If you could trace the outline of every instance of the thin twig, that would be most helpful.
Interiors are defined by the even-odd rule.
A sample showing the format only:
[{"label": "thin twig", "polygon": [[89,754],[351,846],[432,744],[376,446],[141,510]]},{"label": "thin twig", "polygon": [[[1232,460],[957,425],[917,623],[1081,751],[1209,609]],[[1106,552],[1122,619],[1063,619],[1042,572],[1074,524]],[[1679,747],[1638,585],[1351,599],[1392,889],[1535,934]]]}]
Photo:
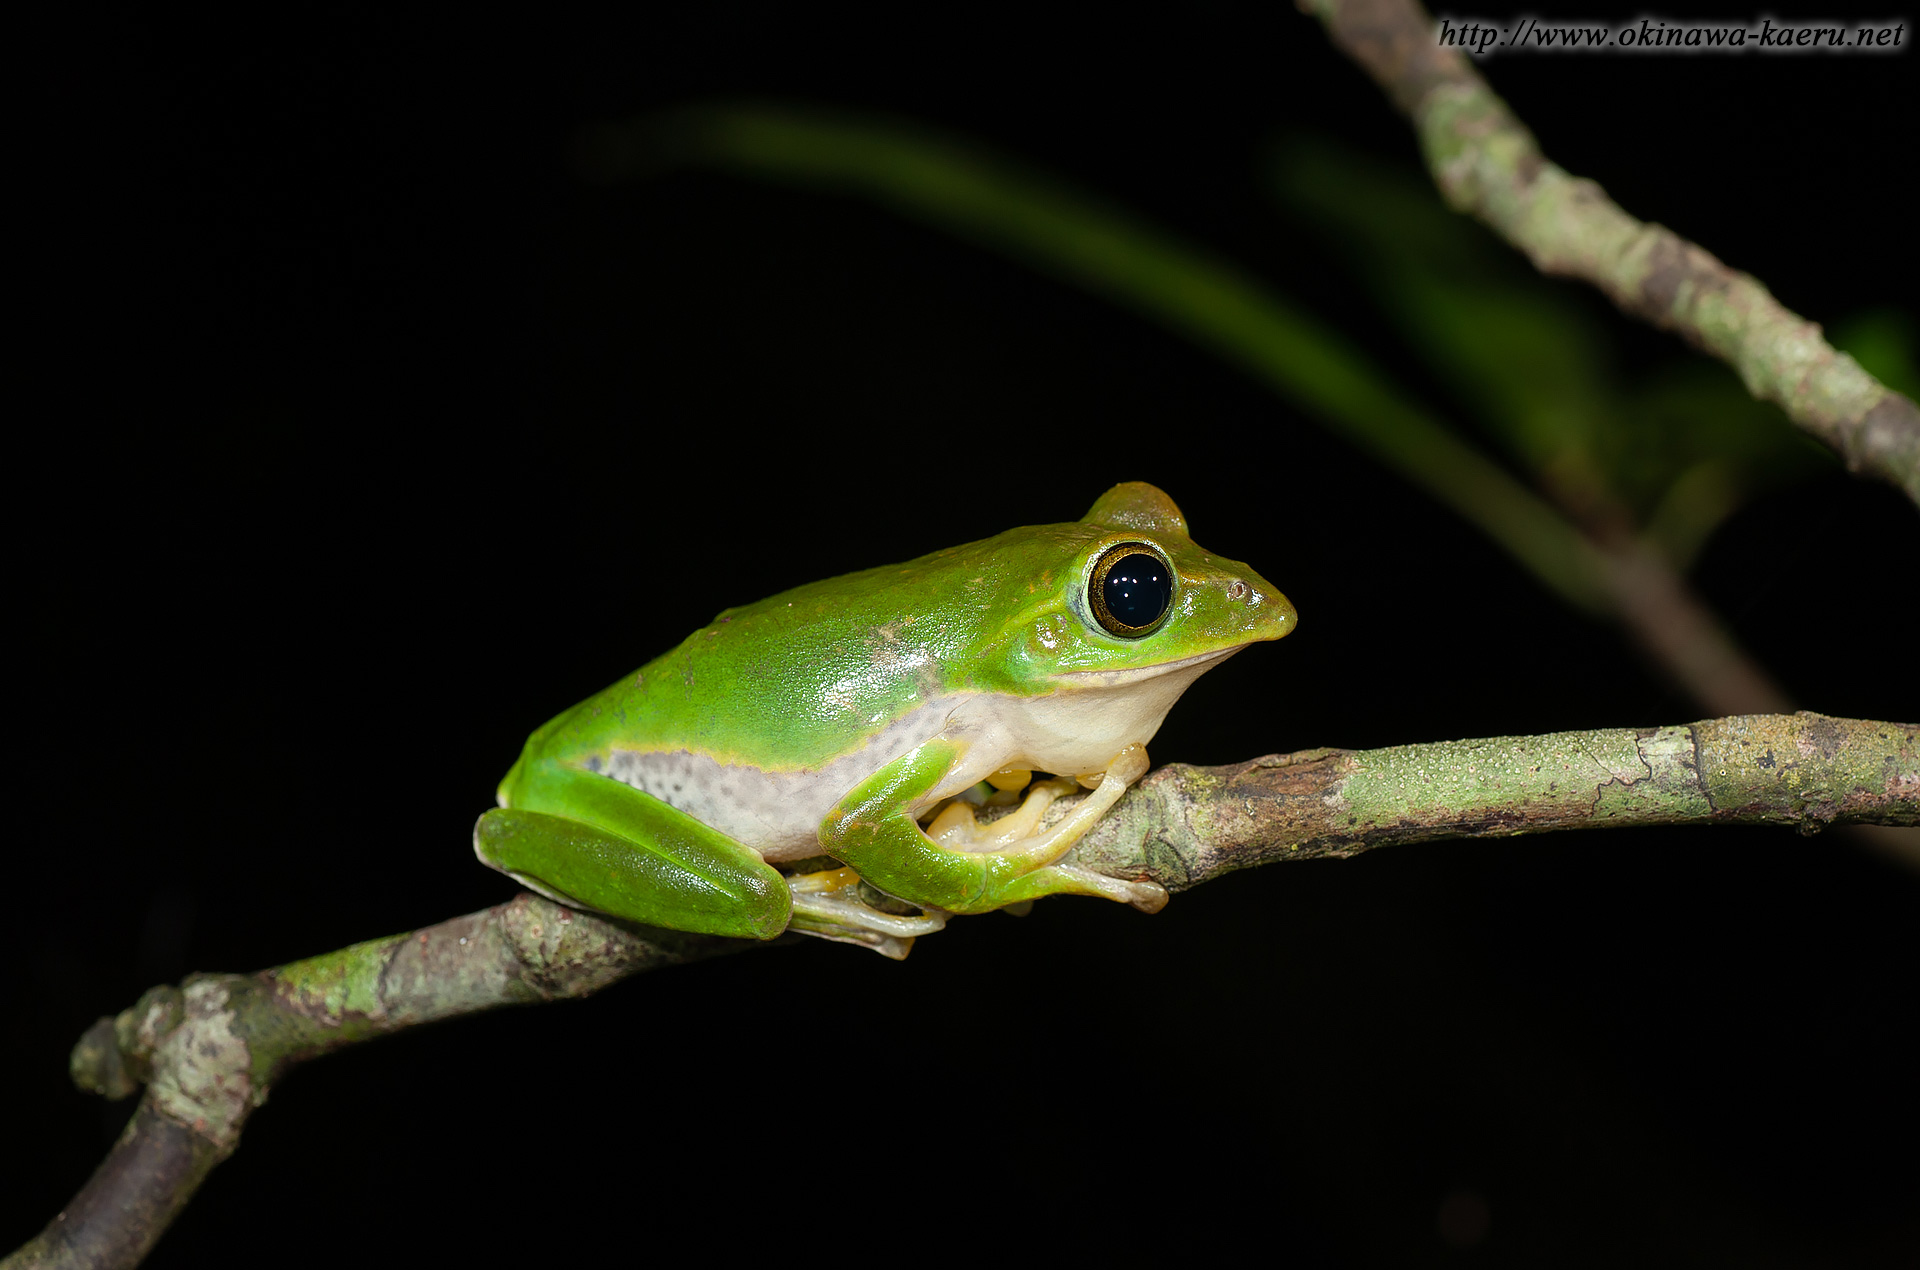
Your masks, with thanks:
[{"label": "thin twig", "polygon": [[[1688,725],[1471,740],[1363,751],[1319,750],[1212,768],[1171,764],[1133,788],[1068,858],[1082,867],[1184,890],[1238,869],[1276,861],[1348,856],[1379,845],[1608,826],[1723,823],[1792,825],[1808,834],[1834,823],[1920,824],[1920,727],[1801,714],[1723,718]],[[765,944],[637,928],[525,894],[495,908],[251,975],[213,974],[150,990],[133,1008],[96,1024],[73,1050],[73,1077],[83,1088],[116,1098],[146,1085],[144,1100],[104,1162],[65,1211],[0,1267],[131,1267],[140,1261],[212,1168],[236,1149],[244,1122],[283,1073],[306,1058],[422,1023],[512,1005],[583,996],[641,971]]]},{"label": "thin twig", "polygon": [[1780,305],[1757,279],[1729,268],[1705,250],[1664,228],[1629,216],[1593,181],[1574,177],[1545,158],[1534,138],[1461,52],[1439,44],[1434,19],[1413,0],[1299,0],[1300,7],[1323,20],[1332,41],[1370,74],[1416,126],[1432,176],[1449,203],[1486,223],[1547,273],[1578,278],[1599,287],[1625,312],[1677,333],[1731,365],[1754,396],[1780,405],[1795,423],[1838,452],[1850,470],[1889,481],[1920,504],[1920,409],[1824,341],[1820,327]]}]

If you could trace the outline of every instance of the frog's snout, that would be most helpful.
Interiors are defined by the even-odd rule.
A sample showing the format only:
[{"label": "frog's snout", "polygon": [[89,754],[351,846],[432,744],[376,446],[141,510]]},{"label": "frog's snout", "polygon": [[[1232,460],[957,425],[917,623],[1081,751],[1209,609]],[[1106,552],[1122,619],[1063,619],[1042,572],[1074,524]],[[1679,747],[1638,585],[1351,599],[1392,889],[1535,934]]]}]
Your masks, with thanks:
[{"label": "frog's snout", "polygon": [[1229,579],[1224,591],[1228,600],[1254,610],[1254,621],[1265,633],[1264,638],[1277,639],[1291,633],[1298,623],[1298,612],[1287,596],[1255,575],[1252,581],[1237,577]]}]

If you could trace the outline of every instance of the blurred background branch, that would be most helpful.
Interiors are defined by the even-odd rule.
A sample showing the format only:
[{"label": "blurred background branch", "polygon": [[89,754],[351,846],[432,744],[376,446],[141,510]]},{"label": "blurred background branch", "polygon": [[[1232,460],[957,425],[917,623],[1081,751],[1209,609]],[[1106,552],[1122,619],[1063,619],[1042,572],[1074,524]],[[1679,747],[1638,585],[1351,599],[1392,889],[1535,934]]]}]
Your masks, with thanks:
[{"label": "blurred background branch", "polygon": [[[1397,387],[1389,373],[1323,323],[1246,274],[1110,206],[984,150],[895,123],[766,106],[721,106],[604,130],[583,143],[582,164],[603,181],[644,174],[673,163],[697,163],[866,197],[1089,288],[1232,360],[1316,420],[1377,457],[1483,531],[1571,606],[1615,618],[1699,704],[1724,714],[1790,709],[1788,698],[1685,582],[1683,571],[1712,529],[1748,494],[1820,462],[1772,410],[1744,396],[1731,380],[1694,371],[1624,394],[1605,377],[1597,332],[1538,279],[1511,278],[1479,234],[1408,183],[1311,144],[1285,150],[1275,164],[1275,190],[1364,261],[1361,271],[1423,357],[1459,394],[1491,439],[1533,474],[1545,497],[1448,427],[1438,414]],[[1905,355],[1897,326],[1875,329],[1896,365]]]},{"label": "blurred background branch", "polygon": [[1599,287],[1624,311],[1679,334],[1734,367],[1754,396],[1781,406],[1795,423],[1841,454],[1850,471],[1891,482],[1920,504],[1920,412],[1910,397],[1877,380],[1854,359],[1828,345],[1819,327],[1781,306],[1760,283],[1661,226],[1641,222],[1620,209],[1594,181],[1576,178],[1545,159],[1534,139],[1459,49],[1440,44],[1433,18],[1414,0],[1301,0],[1301,7],[1322,19],[1334,43],[1364,68],[1414,123],[1434,179],[1451,205],[1486,222],[1544,272],[1575,277]]}]

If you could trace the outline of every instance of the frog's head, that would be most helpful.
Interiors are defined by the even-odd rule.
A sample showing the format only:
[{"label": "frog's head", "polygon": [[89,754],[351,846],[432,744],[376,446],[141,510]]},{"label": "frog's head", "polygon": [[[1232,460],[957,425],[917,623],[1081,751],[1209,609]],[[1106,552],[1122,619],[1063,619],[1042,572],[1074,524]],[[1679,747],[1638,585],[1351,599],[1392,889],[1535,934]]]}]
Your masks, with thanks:
[{"label": "frog's head", "polygon": [[946,559],[961,567],[980,642],[969,662],[971,687],[985,691],[972,708],[986,716],[979,726],[997,742],[952,775],[959,788],[1002,766],[1076,775],[1100,771],[1129,744],[1150,742],[1174,702],[1198,675],[1252,643],[1280,638],[1292,630],[1298,618],[1286,596],[1247,566],[1205,550],[1191,540],[1183,514],[1166,494],[1145,483],[1125,483],[1106,492],[1079,523],[1022,528],[953,552]]},{"label": "frog's head", "polygon": [[1165,678],[1157,688],[1174,696],[1199,673],[1252,643],[1281,638],[1297,625],[1297,611],[1279,590],[1247,566],[1208,551],[1191,540],[1184,515],[1164,492],[1144,482],[1129,482],[1107,491],[1079,523],[1018,530],[981,546],[1001,545],[1025,560],[1025,595],[1010,608],[1011,623],[1001,632],[1002,667],[1031,691],[1119,688]]}]

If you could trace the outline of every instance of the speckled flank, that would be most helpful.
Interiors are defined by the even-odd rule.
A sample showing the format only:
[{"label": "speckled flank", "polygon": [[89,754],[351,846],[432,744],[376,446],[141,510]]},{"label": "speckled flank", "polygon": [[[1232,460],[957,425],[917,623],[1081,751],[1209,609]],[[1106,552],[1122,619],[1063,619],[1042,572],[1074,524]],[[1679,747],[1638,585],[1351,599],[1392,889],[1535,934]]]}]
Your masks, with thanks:
[{"label": "speckled flank", "polygon": [[683,749],[671,751],[612,750],[604,761],[596,755],[585,766],[646,792],[776,861],[799,858],[819,853],[818,827],[838,800],[877,770],[940,733],[963,696],[946,696],[926,703],[875,734],[863,748],[812,770],[768,771],[751,766],[721,764],[708,756]]},{"label": "speckled flank", "polygon": [[1102,771],[1128,744],[1150,742],[1172,704],[1190,682],[1227,654],[1211,654],[1145,668],[1107,684],[1105,675],[1063,675],[1060,690],[1026,697],[956,692],[932,699],[875,734],[863,747],[816,768],[784,771],[725,764],[691,749],[647,750],[620,748],[583,760],[587,769],[638,788],[777,862],[819,853],[818,827],[843,797],[881,768],[938,735],[955,745],[959,757],[936,786],[904,810],[916,816],[1007,765],[1071,776]]}]

